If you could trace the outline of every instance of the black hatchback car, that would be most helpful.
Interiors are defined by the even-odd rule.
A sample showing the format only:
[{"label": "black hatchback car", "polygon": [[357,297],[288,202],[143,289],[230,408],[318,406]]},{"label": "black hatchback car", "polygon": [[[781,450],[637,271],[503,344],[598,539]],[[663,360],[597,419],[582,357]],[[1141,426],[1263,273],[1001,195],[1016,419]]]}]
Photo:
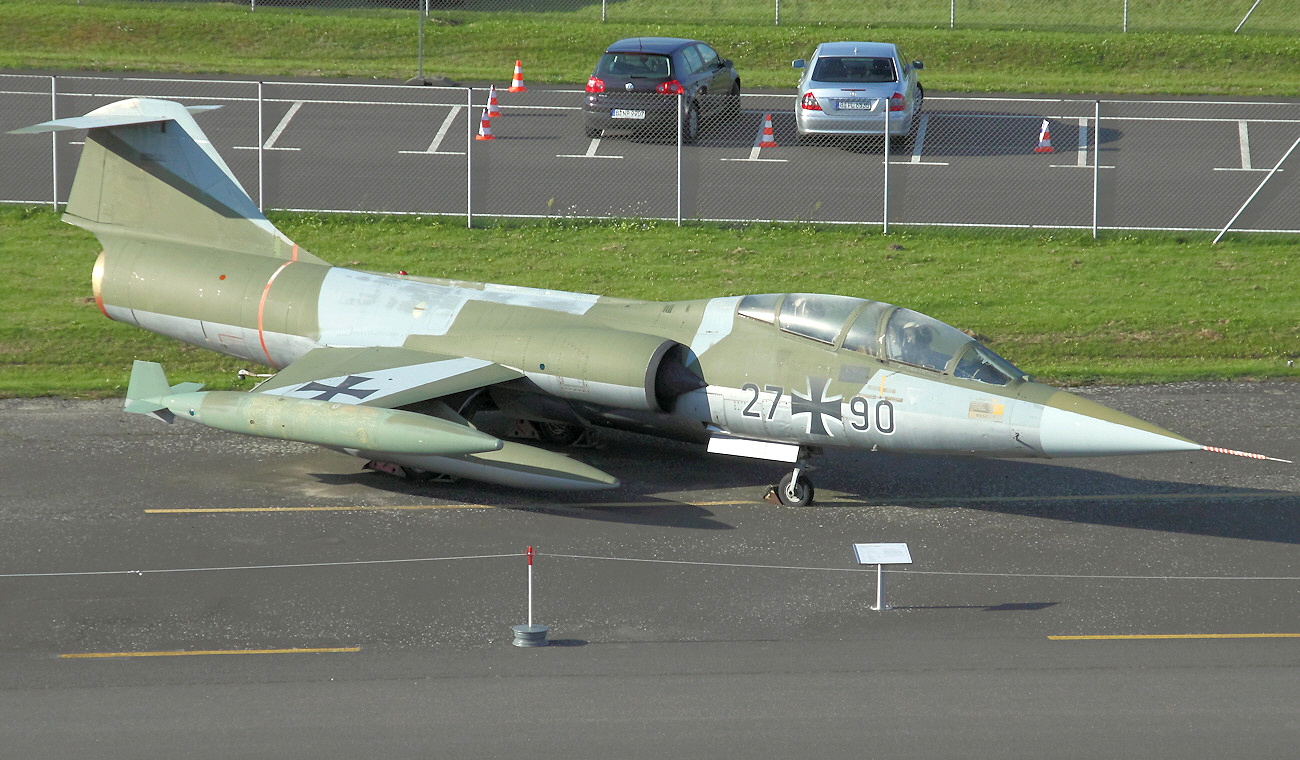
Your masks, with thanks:
[{"label": "black hatchback car", "polygon": [[587,137],[600,137],[604,130],[625,129],[675,137],[678,127],[678,96],[683,96],[682,137],[685,142],[693,142],[698,136],[702,117],[739,112],[740,79],[731,61],[720,57],[712,47],[698,40],[658,37],[639,37],[620,40],[610,45],[600,58],[585,88],[584,123]]}]

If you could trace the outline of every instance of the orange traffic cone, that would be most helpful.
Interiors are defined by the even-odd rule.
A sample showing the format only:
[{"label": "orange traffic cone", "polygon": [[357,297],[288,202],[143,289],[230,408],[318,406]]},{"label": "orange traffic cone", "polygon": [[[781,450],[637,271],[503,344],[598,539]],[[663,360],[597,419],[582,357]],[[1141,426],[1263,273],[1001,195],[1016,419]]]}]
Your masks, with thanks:
[{"label": "orange traffic cone", "polygon": [[1035,149],[1035,152],[1042,153],[1052,153],[1053,149],[1050,142],[1050,137],[1049,124],[1048,120],[1044,119],[1041,126],[1038,145]]},{"label": "orange traffic cone", "polygon": [[481,141],[494,139],[492,134],[488,111],[485,109],[481,118],[480,129],[475,139]]},{"label": "orange traffic cone", "polygon": [[774,139],[774,133],[770,112],[764,116],[763,130],[761,140],[758,144],[758,147],[778,147]]},{"label": "orange traffic cone", "polygon": [[513,79],[508,91],[512,93],[517,92],[524,92],[527,88],[523,85],[522,62],[517,59],[514,69]]},{"label": "orange traffic cone", "polygon": [[494,118],[499,117],[502,115],[499,109],[498,100],[494,84],[490,86],[489,97],[487,107],[487,118]]}]

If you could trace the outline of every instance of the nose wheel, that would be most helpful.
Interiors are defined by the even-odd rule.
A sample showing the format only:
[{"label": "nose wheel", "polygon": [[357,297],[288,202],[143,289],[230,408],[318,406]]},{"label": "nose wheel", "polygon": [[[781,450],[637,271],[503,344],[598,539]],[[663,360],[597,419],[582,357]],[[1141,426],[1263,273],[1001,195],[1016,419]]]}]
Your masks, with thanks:
[{"label": "nose wheel", "polygon": [[807,466],[805,462],[801,460],[792,472],[784,476],[778,485],[770,488],[766,496],[766,501],[773,501],[782,505],[799,507],[812,505],[814,498],[814,487],[812,481],[803,473]]},{"label": "nose wheel", "polygon": [[786,506],[807,506],[812,504],[814,499],[814,486],[810,479],[801,475],[797,470],[782,478],[775,490],[779,502]]}]

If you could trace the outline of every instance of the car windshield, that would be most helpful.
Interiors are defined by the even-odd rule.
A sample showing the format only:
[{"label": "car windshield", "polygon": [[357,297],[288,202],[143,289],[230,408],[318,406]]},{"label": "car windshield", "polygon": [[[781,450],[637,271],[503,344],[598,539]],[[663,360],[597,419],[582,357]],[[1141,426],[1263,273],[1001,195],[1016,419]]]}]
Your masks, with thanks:
[{"label": "car windshield", "polygon": [[888,57],[873,57],[843,56],[819,58],[812,73],[812,79],[822,82],[861,83],[876,83],[897,82],[897,75],[893,59]]},{"label": "car windshield", "polygon": [[601,58],[596,67],[595,74],[617,77],[667,79],[671,72],[670,60],[669,56],[636,52],[606,52]]}]

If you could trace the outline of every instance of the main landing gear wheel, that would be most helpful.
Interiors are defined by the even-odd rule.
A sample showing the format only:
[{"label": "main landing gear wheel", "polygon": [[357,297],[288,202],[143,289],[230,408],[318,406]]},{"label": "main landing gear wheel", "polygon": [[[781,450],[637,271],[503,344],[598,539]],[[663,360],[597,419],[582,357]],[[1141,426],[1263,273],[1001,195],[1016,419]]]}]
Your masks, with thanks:
[{"label": "main landing gear wheel", "polygon": [[533,424],[540,440],[554,445],[568,446],[576,444],[586,430],[581,426],[573,424],[554,422],[534,422]]},{"label": "main landing gear wheel", "polygon": [[814,487],[810,479],[801,475],[797,472],[793,472],[784,476],[775,490],[776,495],[781,504],[787,506],[808,506],[812,504],[814,499]]}]

